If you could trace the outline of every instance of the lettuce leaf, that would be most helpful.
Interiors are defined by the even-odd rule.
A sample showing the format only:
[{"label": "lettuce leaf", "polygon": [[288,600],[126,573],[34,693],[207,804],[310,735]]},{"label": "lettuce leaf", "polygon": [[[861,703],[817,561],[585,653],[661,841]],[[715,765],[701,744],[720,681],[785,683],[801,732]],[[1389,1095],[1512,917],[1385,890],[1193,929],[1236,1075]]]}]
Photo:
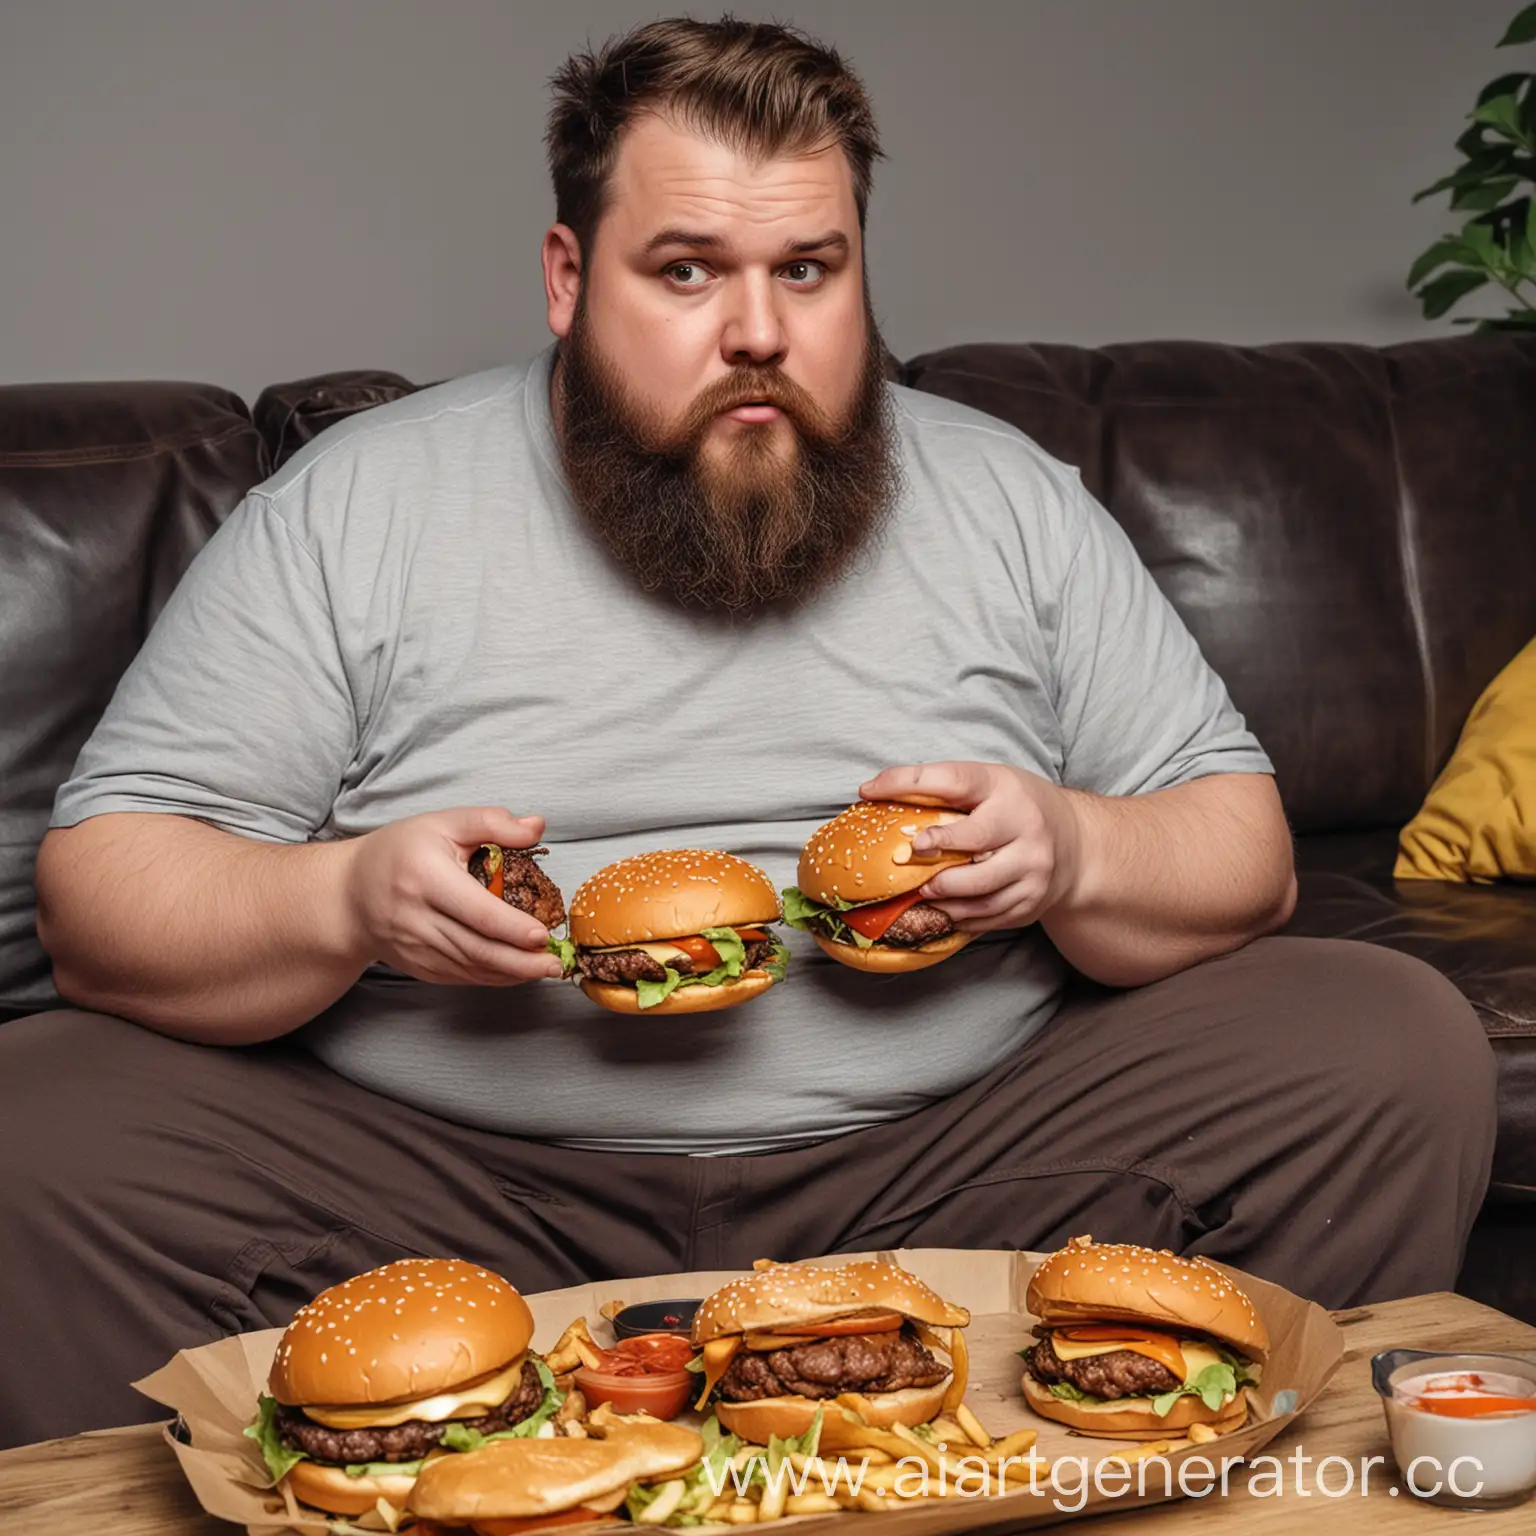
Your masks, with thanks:
[{"label": "lettuce leaf", "polygon": [[257,1419],[243,1430],[243,1435],[254,1440],[260,1449],[274,1484],[281,1480],[298,1461],[309,1459],[306,1452],[291,1450],[281,1444],[276,1427],[277,1400],[267,1394],[261,1394]]},{"label": "lettuce leaf", "polygon": [[1062,1381],[1050,1384],[1049,1391],[1058,1398],[1069,1401],[1099,1401],[1086,1392],[1069,1382]]},{"label": "lettuce leaf", "polygon": [[669,967],[664,967],[664,979],[661,983],[640,979],[636,983],[639,1005],[641,1011],[655,1006],[666,998],[682,984],[684,979],[681,974]]},{"label": "lettuce leaf", "polygon": [[[712,1414],[700,1428],[705,1450],[701,1460],[684,1474],[685,1492],[676,1509],[662,1523],[667,1527],[689,1527],[704,1524],[704,1513],[716,1498],[715,1486],[730,1487],[726,1465],[747,1444],[738,1437],[722,1431],[716,1418]],[[625,1508],[633,1522],[660,1496],[664,1483],[648,1485],[635,1484],[627,1497]]]},{"label": "lettuce leaf", "polygon": [[450,1423],[441,1442],[445,1448],[456,1451],[469,1451],[495,1440],[536,1436],[541,1428],[558,1411],[566,1395],[556,1387],[553,1375],[544,1359],[531,1355],[544,1392],[538,1407],[533,1413],[508,1429],[486,1435],[459,1421]]},{"label": "lettuce leaf", "polygon": [[1216,1411],[1228,1397],[1235,1396],[1240,1387],[1258,1379],[1241,1359],[1223,1351],[1223,1363],[1208,1366],[1179,1388],[1152,1398],[1153,1411],[1161,1416],[1169,1412],[1178,1398],[1184,1395],[1198,1395],[1209,1410]]},{"label": "lettuce leaf", "polygon": [[854,903],[835,897],[835,904],[830,906],[814,901],[793,885],[781,892],[785,920],[790,926],[862,948],[872,947],[874,941],[857,932],[841,920],[838,914],[869,903]]},{"label": "lettuce leaf", "polygon": [[773,1473],[790,1453],[799,1453],[813,1458],[817,1453],[823,1422],[824,1407],[818,1404],[814,1417],[806,1432],[796,1437],[782,1437],[770,1435],[768,1449],[768,1470]]},{"label": "lettuce leaf", "polygon": [[715,927],[701,929],[701,936],[713,945],[720,957],[722,965],[732,978],[739,977],[744,967],[746,945],[733,927]]},{"label": "lettuce leaf", "polygon": [[761,963],[760,968],[772,977],[775,982],[785,981],[790,955],[789,949],[775,941],[768,959]]},{"label": "lettuce leaf", "polygon": [[[747,946],[733,927],[714,927],[701,929],[701,936],[710,942],[721,956],[721,964],[703,975],[683,975],[669,966],[664,966],[664,979],[659,982],[641,979],[635,983],[641,1011],[658,1005],[681,986],[698,985],[716,986],[740,977],[744,967]],[[777,980],[783,980],[783,969],[789,958],[788,950],[775,942],[772,957],[763,966]],[[776,964],[779,968],[776,974],[772,969]]]},{"label": "lettuce leaf", "polygon": [[576,946],[571,939],[558,937],[550,933],[546,942],[546,949],[560,960],[563,976],[569,976],[576,971]]},{"label": "lettuce leaf", "polygon": [[[492,1440],[533,1436],[563,1404],[565,1394],[556,1387],[553,1375],[542,1357],[530,1354],[544,1390],[539,1406],[533,1414],[506,1430],[484,1435],[460,1421],[450,1421],[440,1443],[447,1449],[457,1451],[473,1450]],[[259,1399],[258,1418],[242,1432],[258,1444],[275,1485],[300,1460],[311,1459],[307,1452],[291,1450],[281,1444],[276,1427],[277,1402],[270,1395],[264,1394]],[[424,1464],[424,1458],[409,1462],[344,1463],[343,1469],[348,1477],[395,1475],[418,1475]]]}]

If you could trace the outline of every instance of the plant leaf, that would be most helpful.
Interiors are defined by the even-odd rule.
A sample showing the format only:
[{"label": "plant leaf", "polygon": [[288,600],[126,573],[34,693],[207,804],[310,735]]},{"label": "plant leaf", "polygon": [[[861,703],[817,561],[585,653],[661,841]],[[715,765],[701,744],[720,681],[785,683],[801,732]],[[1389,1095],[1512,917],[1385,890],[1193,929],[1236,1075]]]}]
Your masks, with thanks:
[{"label": "plant leaf", "polygon": [[1481,263],[1486,269],[1494,269],[1502,261],[1504,253],[1498,244],[1490,227],[1481,220],[1472,220],[1463,228],[1461,238],[1474,259],[1466,265]]},{"label": "plant leaf", "polygon": [[1458,188],[1451,199],[1452,210],[1486,212],[1492,210],[1514,191],[1518,184],[1517,178],[1505,178],[1486,182],[1481,185]]},{"label": "plant leaf", "polygon": [[1527,72],[1515,72],[1498,77],[1483,88],[1477,98],[1476,105],[1481,106],[1500,96],[1517,94],[1525,83],[1536,77]]},{"label": "plant leaf", "polygon": [[1449,236],[1438,240],[1417,258],[1410,269],[1405,285],[1410,289],[1416,288],[1420,282],[1439,267],[1452,262],[1464,262],[1470,254],[1459,237]]},{"label": "plant leaf", "polygon": [[1514,94],[1506,94],[1494,98],[1477,107],[1471,115],[1474,122],[1485,124],[1518,143],[1523,138],[1518,100]]},{"label": "plant leaf", "polygon": [[1421,302],[1425,319],[1438,319],[1462,298],[1485,285],[1489,280],[1487,272],[1461,269],[1446,273],[1425,284],[1416,296]]},{"label": "plant leaf", "polygon": [[1518,176],[1523,168],[1513,146],[1500,142],[1469,157],[1466,163],[1415,195],[1413,201],[1417,202],[1445,190],[1479,186],[1492,177]]},{"label": "plant leaf", "polygon": [[1520,44],[1536,40],[1536,0],[1532,1],[1511,22],[1505,34],[1496,46],[1507,46]]}]

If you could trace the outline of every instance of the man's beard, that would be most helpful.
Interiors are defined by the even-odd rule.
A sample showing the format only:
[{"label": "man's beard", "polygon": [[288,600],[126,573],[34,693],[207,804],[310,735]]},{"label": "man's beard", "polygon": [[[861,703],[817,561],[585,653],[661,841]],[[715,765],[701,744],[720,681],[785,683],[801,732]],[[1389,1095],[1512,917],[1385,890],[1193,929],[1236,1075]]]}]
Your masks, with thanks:
[{"label": "man's beard", "polygon": [[[854,399],[840,420],[830,417],[806,391],[777,368],[743,365],[700,393],[681,422],[671,426],[637,400],[594,346],[581,313],[561,347],[561,454],[574,502],[614,556],[649,590],[662,592],[681,605],[742,611],[809,596],[837,577],[876,533],[902,481],[892,411],[881,363],[883,349],[871,318]],[[780,422],[742,426],[723,447],[706,454],[704,442],[721,413],[749,401],[770,401],[784,414]],[[787,447],[781,440],[786,424],[793,430]]]}]

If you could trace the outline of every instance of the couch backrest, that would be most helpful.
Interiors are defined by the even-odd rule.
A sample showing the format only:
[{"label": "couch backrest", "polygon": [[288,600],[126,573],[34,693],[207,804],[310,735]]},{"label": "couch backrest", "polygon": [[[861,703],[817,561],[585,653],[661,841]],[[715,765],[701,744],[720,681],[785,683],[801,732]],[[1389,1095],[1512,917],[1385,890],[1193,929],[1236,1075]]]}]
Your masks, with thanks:
[{"label": "couch backrest", "polygon": [[1125,528],[1272,756],[1291,822],[1299,832],[1399,824],[1414,813],[1481,689],[1536,631],[1536,339],[1497,334],[1376,348],[1326,344],[1239,348],[1197,343],[1151,343],[1103,347],[974,345],[924,355],[905,366],[904,381],[1006,419],[1072,465]]},{"label": "couch backrest", "polygon": [[199,548],[266,469],[266,454],[243,402],[227,391],[193,384],[102,384],[0,387],[0,1020],[54,1001],[48,963],[35,937],[33,874],[36,848],[47,825],[54,794],[164,602]]},{"label": "couch backrest", "polygon": [[[1536,631],[1536,339],[1488,335],[1378,349],[1328,344],[1241,348],[1183,342],[1105,347],[972,345],[924,355],[901,368],[904,381],[1015,423],[1055,456],[1073,464],[1126,529],[1274,758],[1289,814],[1298,831],[1398,824],[1414,812],[1482,686]],[[331,374],[267,389],[252,416],[236,396],[211,386],[148,383],[0,387],[0,1021],[54,1001],[46,958],[35,940],[33,866],[55,792],[185,565],[251,486],[327,425],[415,388],[396,374]]]}]

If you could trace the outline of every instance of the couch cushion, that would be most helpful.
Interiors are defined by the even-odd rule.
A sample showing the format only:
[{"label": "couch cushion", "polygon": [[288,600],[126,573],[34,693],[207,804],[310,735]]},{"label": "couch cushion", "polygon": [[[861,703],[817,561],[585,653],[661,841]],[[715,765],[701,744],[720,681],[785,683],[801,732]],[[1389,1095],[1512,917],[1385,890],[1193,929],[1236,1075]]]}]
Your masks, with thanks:
[{"label": "couch cushion", "polygon": [[265,452],[241,400],[220,388],[173,383],[0,386],[0,1020],[55,1003],[48,964],[35,936],[33,875],[36,849],[48,822],[53,797],[164,602],[195,553],[265,470]]},{"label": "couch cushion", "polygon": [[1388,828],[1376,832],[1303,837],[1297,841],[1298,904],[1288,932],[1327,937],[1366,939],[1421,957],[1452,980],[1474,1005],[1491,1037],[1536,1037],[1536,886],[1506,883],[1488,886],[1424,880],[1396,881],[1392,876],[1397,836]]},{"label": "couch cushion", "polygon": [[1398,878],[1490,882],[1505,876],[1536,880],[1536,642],[1534,638],[1485,690],[1465,724],[1451,759],[1436,781],[1422,807],[1402,833],[1394,872]]},{"label": "couch cushion", "polygon": [[252,415],[267,449],[272,469],[277,470],[299,449],[330,426],[354,414],[413,393],[418,387],[399,375],[385,371],[357,370],[336,372],[269,386],[261,392]]},{"label": "couch cushion", "polygon": [[1499,1132],[1491,1192],[1496,1199],[1536,1195],[1536,886],[1504,884],[1490,886],[1418,880],[1396,882],[1391,875],[1397,839],[1389,828],[1373,832],[1303,837],[1297,842],[1298,904],[1287,933],[1362,940],[1391,947],[1421,958],[1451,979],[1471,1002],[1492,1041],[1499,1068]]},{"label": "couch cushion", "polygon": [[1098,349],[990,344],[952,348],[912,360],[904,380],[1008,420],[1072,465],[1128,532],[1271,755],[1291,822],[1302,832],[1400,825],[1415,812],[1479,692],[1536,630],[1535,456],[1528,446],[1536,408],[1536,339],[1494,334],[1386,348],[1318,344],[1241,348],[1198,343],[1142,343]]}]

